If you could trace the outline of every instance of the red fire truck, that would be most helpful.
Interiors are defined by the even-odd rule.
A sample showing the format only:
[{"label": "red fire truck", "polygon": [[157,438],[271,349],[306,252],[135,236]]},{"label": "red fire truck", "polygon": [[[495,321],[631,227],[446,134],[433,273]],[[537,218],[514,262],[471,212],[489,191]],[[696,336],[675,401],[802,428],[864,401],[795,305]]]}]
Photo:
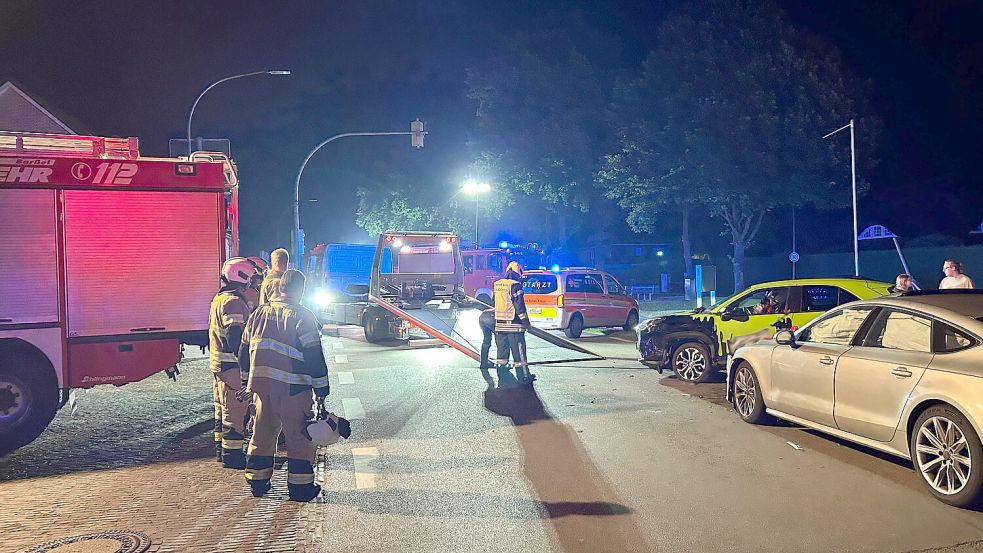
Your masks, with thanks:
[{"label": "red fire truck", "polygon": [[72,388],[88,388],[101,384],[124,385],[178,365],[182,344],[206,345],[209,303],[217,290],[219,269],[226,258],[238,254],[236,166],[223,154],[199,152],[186,159],[140,157],[137,139],[0,132],[0,455],[32,441],[46,428]]}]

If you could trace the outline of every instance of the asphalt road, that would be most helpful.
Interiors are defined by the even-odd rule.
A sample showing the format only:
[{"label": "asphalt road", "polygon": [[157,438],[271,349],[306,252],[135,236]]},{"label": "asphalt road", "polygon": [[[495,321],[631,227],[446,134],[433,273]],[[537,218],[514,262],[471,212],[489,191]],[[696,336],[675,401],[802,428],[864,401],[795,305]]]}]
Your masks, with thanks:
[{"label": "asphalt road", "polygon": [[285,474],[275,476],[275,493],[259,501],[247,497],[241,475],[218,468],[210,458],[211,405],[208,375],[203,360],[188,361],[176,384],[159,375],[121,389],[99,388],[78,395],[75,413],[65,408],[40,440],[0,460],[0,551],[15,551],[56,538],[110,529],[130,529],[150,536],[155,551],[425,551],[429,552],[612,551],[983,551],[983,513],[954,509],[935,501],[922,486],[909,464],[787,425],[760,427],[744,424],[722,400],[723,384],[687,385],[636,364],[631,334],[590,332],[579,343],[614,359],[600,362],[551,364],[534,368],[539,378],[532,389],[500,388],[485,379],[470,360],[450,349],[380,346],[365,343],[358,328],[345,327],[326,333],[324,347],[332,369],[329,408],[353,419],[353,439],[324,450],[318,470],[326,491],[316,503],[301,505],[284,502]]}]

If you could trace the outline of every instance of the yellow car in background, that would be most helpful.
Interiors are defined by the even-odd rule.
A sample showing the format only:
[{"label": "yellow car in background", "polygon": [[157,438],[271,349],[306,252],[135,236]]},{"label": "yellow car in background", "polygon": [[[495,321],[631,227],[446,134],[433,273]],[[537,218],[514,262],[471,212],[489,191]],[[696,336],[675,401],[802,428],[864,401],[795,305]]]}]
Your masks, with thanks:
[{"label": "yellow car in background", "polygon": [[742,338],[754,335],[773,334],[776,326],[795,327],[803,326],[831,308],[853,301],[880,297],[889,293],[890,283],[858,278],[816,278],[767,282],[754,285],[711,308],[649,319],[640,324],[637,329],[637,345],[642,363],[655,369],[671,368],[679,379],[697,384],[706,381],[715,371],[723,369],[734,343],[740,344]]}]

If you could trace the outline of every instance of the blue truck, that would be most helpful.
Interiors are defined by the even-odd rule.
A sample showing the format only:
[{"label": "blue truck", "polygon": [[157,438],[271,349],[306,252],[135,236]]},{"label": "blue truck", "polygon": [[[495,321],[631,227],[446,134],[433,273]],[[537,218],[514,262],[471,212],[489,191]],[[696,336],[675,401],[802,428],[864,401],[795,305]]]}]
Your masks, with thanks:
[{"label": "blue truck", "polygon": [[310,281],[309,287],[312,292],[312,299],[315,306],[321,307],[325,304],[348,300],[349,287],[353,285],[360,286],[369,286],[376,249],[375,245],[363,244],[333,243],[331,244],[320,244],[311,251],[307,258],[305,268]]}]

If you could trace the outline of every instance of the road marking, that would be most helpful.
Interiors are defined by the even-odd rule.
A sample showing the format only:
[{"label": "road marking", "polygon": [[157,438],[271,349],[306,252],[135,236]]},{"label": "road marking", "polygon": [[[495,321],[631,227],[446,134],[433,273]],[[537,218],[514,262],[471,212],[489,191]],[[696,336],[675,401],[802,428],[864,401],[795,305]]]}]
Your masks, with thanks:
[{"label": "road marking", "polygon": [[352,372],[338,372],[338,382],[343,385],[350,384],[354,384],[354,378]]},{"label": "road marking", "polygon": [[348,356],[345,354],[339,354],[334,357],[336,363],[340,364],[349,362]]},{"label": "road marking", "polygon": [[610,339],[627,343],[635,343],[635,340],[631,340],[623,338],[613,336],[609,336]]},{"label": "road marking", "polygon": [[362,404],[359,398],[344,398],[342,401],[342,406],[344,414],[344,417],[350,420],[359,419],[364,419],[366,415]]},{"label": "road marking", "polygon": [[342,349],[343,347],[343,342],[337,341],[339,342],[333,342],[332,344],[332,348],[335,349]]},{"label": "road marking", "polygon": [[377,476],[371,464],[379,457],[378,448],[374,447],[368,447],[364,448],[354,448],[351,450],[354,464],[356,489],[374,488],[377,484]]}]

